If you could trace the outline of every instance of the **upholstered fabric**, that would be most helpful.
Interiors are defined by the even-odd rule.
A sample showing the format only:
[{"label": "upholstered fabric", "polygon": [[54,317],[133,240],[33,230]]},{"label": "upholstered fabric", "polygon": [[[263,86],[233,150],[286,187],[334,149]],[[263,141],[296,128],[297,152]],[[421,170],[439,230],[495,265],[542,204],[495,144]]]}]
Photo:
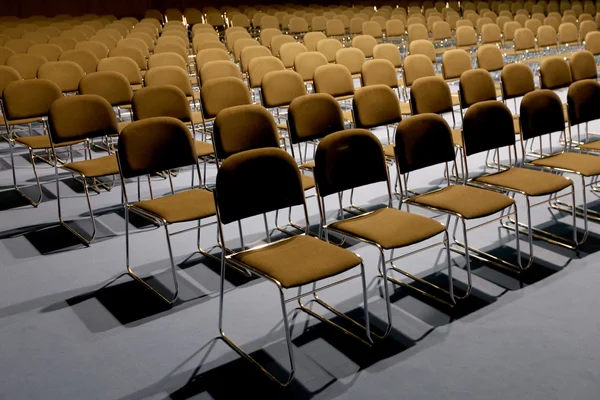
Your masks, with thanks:
[{"label": "upholstered fabric", "polygon": [[442,57],[443,75],[444,79],[455,79],[460,78],[463,72],[467,71],[472,69],[471,57],[469,55],[465,50],[459,49],[455,49],[453,50],[449,50],[445,52]]},{"label": "upholstered fabric", "polygon": [[513,145],[515,140],[514,123],[513,117],[509,109],[502,102],[493,100],[479,102],[474,104],[468,109],[463,118],[463,134],[466,153],[468,155]]},{"label": "upholstered fabric", "polygon": [[22,79],[28,80],[35,79],[37,75],[37,71],[41,65],[47,62],[46,58],[42,56],[38,55],[28,54],[21,54],[17,53],[6,61],[6,65],[10,67],[15,69],[20,75]]},{"label": "upholstered fabric", "polygon": [[300,96],[294,99],[291,103],[288,112],[288,122],[290,126],[290,138],[293,144],[321,138],[331,133],[339,131],[344,129],[343,115],[338,102],[330,95],[325,93]]},{"label": "upholstered fabric", "polygon": [[[34,150],[41,149],[51,149],[50,138],[46,135],[37,135],[35,136],[29,136],[19,137],[15,138],[15,142],[19,143]],[[68,142],[64,142],[56,145],[55,147],[69,146],[74,144],[81,143],[81,141],[72,141]]]},{"label": "upholstered fabric", "polygon": [[520,115],[521,133],[524,139],[528,139],[550,133],[564,130],[564,111],[562,103],[557,94],[547,89],[542,89],[527,93],[523,98],[520,105]]},{"label": "upholstered fabric", "polygon": [[490,100],[496,100],[496,91],[493,79],[489,72],[483,69],[466,70],[460,77],[459,85],[460,91],[460,98],[463,109],[480,102]]},{"label": "upholstered fabric", "polygon": [[529,196],[540,196],[554,193],[573,185],[571,180],[561,176],[545,172],[530,169],[520,168],[511,168],[501,172],[476,178],[475,181],[500,187],[507,188],[522,192]]},{"label": "upholstered fabric", "polygon": [[192,221],[212,216],[216,214],[214,199],[211,191],[200,189],[194,189],[161,197],[136,203],[131,207],[140,209],[165,220],[170,224],[179,222]]},{"label": "upholstered fabric", "polygon": [[195,141],[195,145],[196,155],[199,157],[204,157],[213,154],[214,150],[213,145],[210,143],[203,142],[198,140]]},{"label": "upholstered fabric", "polygon": [[466,219],[471,219],[484,217],[500,211],[514,204],[514,200],[507,196],[494,191],[467,186],[459,185],[452,185],[445,188],[429,193],[412,197],[406,200],[409,203],[414,203],[447,211],[461,215]]},{"label": "upholstered fabric", "polygon": [[73,49],[64,51],[59,57],[59,61],[72,61],[77,63],[83,69],[86,74],[91,74],[95,72],[97,67],[98,59],[96,55],[90,51],[85,49]]},{"label": "upholstered fabric", "polygon": [[383,59],[376,60],[375,59],[367,61],[363,65],[361,74],[362,86],[369,86],[379,84],[383,84],[393,88],[398,87],[397,73],[393,65],[390,61]]},{"label": "upholstered fabric", "polygon": [[284,70],[285,66],[281,60],[275,57],[271,56],[266,56],[264,57],[258,57],[250,61],[248,68],[250,87],[255,88],[261,86],[263,77],[269,72],[273,71]]},{"label": "upholstered fabric", "polygon": [[433,219],[425,217],[420,215],[389,208],[384,208],[376,211],[330,224],[331,228],[357,236],[380,245],[385,249],[389,249],[401,247],[417,243],[427,239],[444,231],[445,226]]},{"label": "upholstered fabric", "polygon": [[360,258],[351,252],[313,237],[301,235],[282,240],[264,247],[236,254],[231,258],[259,271],[276,280],[285,288],[290,288],[300,286],[340,274],[360,264]]},{"label": "upholstered fabric", "polygon": [[[290,104],[294,99],[307,93],[302,77],[297,72],[286,70],[284,71],[272,71],[267,73],[262,80],[262,91],[263,105],[267,108],[286,106]],[[298,55],[303,55],[308,53]]]},{"label": "upholstered fabric", "polygon": [[77,172],[82,175],[88,177],[100,177],[110,175],[115,175],[119,173],[119,170],[116,155],[112,154],[107,156],[95,158],[87,160],[69,163],[62,166],[63,168]]},{"label": "upholstered fabric", "polygon": [[212,80],[225,77],[231,77],[236,78],[241,80],[242,78],[241,72],[237,66],[237,65],[230,61],[218,60],[205,63],[200,69],[199,80],[201,87],[207,83]]},{"label": "upholstered fabric", "polygon": [[558,168],[564,170],[576,172],[586,177],[594,176],[600,174],[600,158],[594,155],[577,153],[567,152],[531,161],[532,164],[537,166],[544,167]]},{"label": "upholstered fabric", "polygon": [[182,90],[186,97],[192,96],[193,92],[189,77],[188,71],[176,66],[161,66],[150,69],[145,76],[145,81],[146,87],[152,87],[168,85],[172,85],[177,87]]},{"label": "upholstered fabric", "polygon": [[[567,95],[568,111],[569,122],[573,125],[600,119],[600,107],[597,106],[600,104],[600,84],[594,80],[584,80],[575,82],[569,87]],[[595,63],[594,65],[594,72],[595,70]]]},{"label": "upholstered fabric", "polygon": [[204,115],[207,119],[214,118],[221,110],[238,105],[252,104],[250,93],[246,84],[239,79],[230,77],[219,78],[209,81],[202,88],[202,94],[201,98]]},{"label": "upholstered fabric", "polygon": [[98,72],[106,71],[112,71],[121,73],[126,77],[131,85],[142,85],[142,79],[139,66],[135,61],[127,57],[110,57],[98,61],[97,70]]},{"label": "upholstered fabric", "polygon": [[109,71],[103,72],[96,72],[88,74],[81,79],[79,83],[79,90],[80,94],[93,94],[98,95],[104,98],[113,106],[130,105],[133,94],[131,87],[127,78],[118,72]]},{"label": "upholstered fabric", "polygon": [[41,79],[25,80],[12,82],[5,88],[3,96],[4,98],[4,107],[6,112],[5,117],[10,120],[31,118],[45,116],[48,114],[51,104],[56,100],[62,97],[61,89],[54,83],[50,81]]},{"label": "upholstered fabric", "polygon": [[413,114],[432,113],[438,114],[451,111],[453,107],[450,90],[447,83],[441,78],[433,76],[419,78],[413,82],[410,99],[412,107]]},{"label": "upholstered fabric", "polygon": [[350,96],[354,94],[354,85],[351,74],[347,67],[335,64],[331,64],[317,67],[314,76],[314,88],[317,93],[327,93],[337,98],[337,97]]},{"label": "upholstered fabric", "polygon": [[491,44],[487,44],[482,46],[478,48],[477,55],[477,63],[479,67],[488,71],[497,71],[502,70],[504,66],[504,62],[503,58],[502,53],[499,48],[495,45]]},{"label": "upholstered fabric", "polygon": [[533,74],[531,70],[527,65],[519,63],[507,64],[502,70],[501,75],[501,81],[503,88],[504,98],[507,99],[523,96],[526,94],[535,90],[535,86]]},{"label": "upholstered fabric", "polygon": [[141,120],[154,117],[171,117],[176,118],[184,122],[191,122],[191,112],[188,100],[183,91],[177,87],[172,85],[160,85],[153,87],[147,87],[140,90],[136,91],[132,99],[132,108],[134,120]]},{"label": "upholstered fabric", "polygon": [[[356,90],[353,101],[353,107],[355,119],[355,127],[360,128],[372,128],[378,126],[398,123],[401,119],[400,108],[398,105],[398,98],[392,89],[388,86],[384,84],[374,84],[376,85],[362,87]],[[375,61],[382,61],[388,63],[393,73],[393,68],[390,63],[385,60],[372,60]]]},{"label": "upholstered fabric", "polygon": [[[328,61],[324,54],[316,51],[309,51],[305,53],[301,53],[297,55],[294,61],[294,68],[296,72],[300,74],[300,75],[304,81],[312,81],[314,76],[314,72],[316,68],[322,65],[327,65]],[[317,32],[310,32],[313,33],[319,33]],[[306,41],[306,35],[305,38]]]},{"label": "upholstered fabric", "polygon": [[567,87],[571,84],[571,71],[568,63],[560,56],[544,58],[540,66],[540,85],[542,89],[557,89]]}]

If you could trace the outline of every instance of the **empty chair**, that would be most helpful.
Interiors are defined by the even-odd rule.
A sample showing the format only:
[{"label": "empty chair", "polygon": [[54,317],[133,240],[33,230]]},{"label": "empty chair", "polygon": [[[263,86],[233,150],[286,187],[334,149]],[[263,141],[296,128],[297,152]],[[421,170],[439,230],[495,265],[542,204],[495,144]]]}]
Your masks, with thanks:
[{"label": "empty chair", "polygon": [[[252,104],[250,93],[246,84],[239,79],[230,77],[212,79],[203,86],[201,100],[204,123],[213,120],[220,111],[227,108],[239,105]],[[204,128],[206,131],[206,124]]]},{"label": "empty chair", "polygon": [[[104,72],[95,72],[86,74],[80,81],[78,90],[80,94],[87,95],[97,95],[103,98],[110,103],[112,107],[125,107],[130,109],[133,92],[128,80],[125,76],[118,72],[106,71]],[[118,123],[118,130],[119,132],[132,121],[119,120]]]},{"label": "empty chair", "polygon": [[260,37],[262,45],[270,48],[272,39],[276,36],[283,35],[283,33],[278,29],[273,29],[270,28],[266,29],[262,29],[260,35]]},{"label": "empty chair", "polygon": [[77,63],[83,70],[87,74],[91,73],[96,72],[97,69],[98,59],[95,54],[88,50],[78,49],[68,50],[61,53],[59,57],[59,61],[71,61]]},{"label": "empty chair", "polygon": [[148,69],[150,69],[162,66],[177,66],[186,71],[187,71],[188,65],[186,61],[179,54],[173,53],[160,53],[151,55],[148,61]]},{"label": "empty chair", "polygon": [[55,45],[51,44],[34,44],[27,50],[27,54],[30,54],[42,56],[49,61],[57,61],[61,53],[63,52],[61,48]]},{"label": "empty chair", "polygon": [[342,65],[346,67],[350,72],[354,76],[359,76],[362,70],[362,67],[365,61],[364,53],[360,50],[355,48],[346,48],[336,51],[336,64]]},{"label": "empty chair", "polygon": [[429,38],[429,34],[426,27],[424,25],[418,24],[412,24],[414,25],[409,25],[407,29],[408,35],[408,41],[409,43],[415,40],[428,40]]},{"label": "empty chair", "polygon": [[280,51],[280,58],[283,63],[285,68],[292,68],[294,65],[294,61],[297,55],[302,53],[307,52],[307,47],[300,43],[286,43],[281,46]]},{"label": "empty chair", "polygon": [[[326,37],[334,38],[340,40],[346,37],[346,29],[343,22],[338,19],[330,19],[332,20],[327,20],[326,25],[325,33]],[[306,36],[305,39],[306,41]]]},{"label": "empty chair", "polygon": [[467,52],[460,49],[450,50],[445,52],[442,57],[442,75],[445,80],[450,80],[459,79],[462,73],[468,70],[472,69],[472,65],[471,58]]},{"label": "empty chair", "polygon": [[297,55],[294,61],[294,70],[302,77],[303,81],[308,82],[312,82],[314,76],[314,72],[316,68],[322,65],[327,65],[328,61],[325,56],[321,53],[314,51],[309,51]]},{"label": "empty chair", "polygon": [[477,35],[472,27],[465,26],[457,27],[456,34],[456,45],[460,50],[460,48],[469,50],[476,46],[477,46]]},{"label": "empty chair", "polygon": [[571,78],[572,82],[574,82],[586,79],[597,79],[597,69],[594,57],[592,53],[586,50],[581,50],[576,52],[571,56],[569,64],[571,72]]},{"label": "empty chair", "polygon": [[245,47],[242,51],[240,58],[240,64],[242,73],[247,73],[249,64],[251,60],[258,57],[271,56],[272,54],[268,48],[264,46],[248,46],[250,47]]},{"label": "empty chair", "polygon": [[205,62],[206,63],[212,61],[222,60],[225,61],[229,61],[230,57],[225,50],[219,49],[206,49],[198,52],[195,58],[197,71],[199,71]]},{"label": "empty chair", "polygon": [[367,35],[379,40],[382,40],[383,36],[382,29],[381,25],[375,21],[365,21],[364,23],[363,21],[362,31],[362,35]]},{"label": "empty chair", "polygon": [[4,45],[6,47],[12,50],[16,53],[19,54],[23,54],[27,53],[28,49],[35,44],[34,42],[29,40],[23,39],[11,39],[7,41],[6,41]]},{"label": "empty chair", "polygon": [[97,67],[97,71],[101,72],[106,71],[114,71],[123,74],[129,81],[134,91],[140,89],[142,86],[142,78],[138,64],[130,58],[126,57],[110,57],[98,61]]},{"label": "empty chair", "polygon": [[288,43],[293,43],[296,41],[292,36],[286,35],[279,35],[274,37],[273,37],[271,41],[271,49],[272,53],[275,57],[279,57],[280,53],[280,49],[283,44]]},{"label": "empty chair", "polygon": [[329,63],[335,62],[335,58],[337,51],[343,48],[343,46],[341,42],[335,39],[322,39],[317,44],[317,51],[323,54],[326,58]]},{"label": "empty chair", "polygon": [[[582,143],[576,148],[596,153],[600,150],[600,142],[596,140],[590,141],[588,126],[589,123],[600,118],[596,105],[600,95],[600,85],[594,80],[587,79],[575,82],[569,87],[567,95],[568,113],[569,130],[571,137],[573,136],[572,129],[577,126],[577,142]],[[581,139],[580,128],[580,124],[585,124],[585,138]],[[598,215],[593,211],[591,219],[598,220]]]},{"label": "empty chair", "polygon": [[86,42],[81,42],[76,45],[74,49],[77,50],[81,49],[90,51],[95,54],[98,60],[108,57],[109,49],[107,46],[100,42],[88,41],[84,41]]},{"label": "empty chair", "polygon": [[572,83],[571,76],[571,71],[567,62],[562,57],[549,57],[543,59],[540,68],[540,87],[543,89],[548,89],[555,90],[567,87]]},{"label": "empty chair", "polygon": [[18,72],[22,79],[28,80],[29,79],[35,79],[37,76],[37,71],[41,65],[47,62],[46,58],[42,56],[29,54],[15,54],[9,58],[6,62],[6,66],[10,67],[14,69]]},{"label": "empty chair", "polygon": [[578,45],[579,43],[577,26],[573,23],[568,22],[562,23],[559,27],[558,36],[559,34],[559,44],[563,45],[566,47],[573,45]]},{"label": "empty chair", "polygon": [[211,80],[220,78],[225,77],[231,77],[236,78],[241,80],[242,78],[241,72],[237,65],[230,61],[218,60],[205,63],[201,68],[198,76],[199,80],[199,85],[202,86]]},{"label": "empty chair", "polygon": [[54,44],[60,47],[65,51],[74,49],[78,42],[74,39],[70,37],[66,37],[62,36],[64,37],[54,37],[50,39],[48,43],[53,44]]},{"label": "empty chair", "polygon": [[310,32],[306,34],[305,34],[303,38],[304,45],[306,46],[308,52],[309,51],[316,51],[318,41],[319,41],[326,38],[325,34],[321,32]]},{"label": "empty chair", "polygon": [[377,43],[374,37],[368,35],[359,35],[355,36],[352,40],[352,47],[361,50],[364,55],[364,57],[371,58],[373,57],[373,50]]}]

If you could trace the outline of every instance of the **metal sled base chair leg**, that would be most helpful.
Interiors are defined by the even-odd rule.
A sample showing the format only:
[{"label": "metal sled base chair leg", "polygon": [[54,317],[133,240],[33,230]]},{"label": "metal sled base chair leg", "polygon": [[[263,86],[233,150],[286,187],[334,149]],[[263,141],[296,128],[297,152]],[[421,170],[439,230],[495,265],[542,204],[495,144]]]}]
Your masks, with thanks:
[{"label": "metal sled base chair leg", "polygon": [[[190,166],[196,168],[199,175],[199,169],[193,139],[187,128],[180,120],[169,117],[154,117],[131,123],[122,131],[119,140],[117,157],[123,190],[125,212],[126,268],[129,275],[167,303],[172,304],[177,299],[178,285],[170,237],[177,234],[200,229],[209,224],[201,225],[171,233],[168,227],[173,224],[203,220],[215,216],[216,212],[212,192],[202,189],[193,188],[175,193],[171,174],[167,174],[170,184],[171,194],[160,197],[129,204],[125,179]],[[171,270],[175,288],[172,298],[167,298],[134,273],[130,264],[129,211],[134,211],[148,219],[154,220],[156,224],[164,226]]]},{"label": "metal sled base chair leg", "polygon": [[[481,227],[502,218],[502,216],[489,220],[490,216],[513,208],[517,219],[517,211],[514,199],[501,193],[472,186],[458,185],[450,185],[450,181],[447,176],[447,187],[405,198],[402,202],[407,205],[415,205],[439,213],[448,215],[448,223],[451,216],[456,218],[453,234],[453,241],[447,244],[450,250],[465,256],[466,260],[467,272],[470,276],[470,257],[476,258],[486,262],[509,266],[517,270],[521,269],[520,245],[517,237],[516,244],[518,265],[514,265],[469,245],[468,240],[468,231]],[[396,133],[396,163],[399,174],[404,174],[441,163],[447,164],[454,159],[453,143],[450,129],[446,121],[437,115],[429,114],[422,114],[401,122],[398,126]],[[486,217],[486,221],[468,229],[467,221],[482,219]],[[459,241],[456,234],[459,221],[462,226],[463,242]],[[433,149],[426,144],[434,142],[438,144],[437,149]]]},{"label": "metal sled base chair leg", "polygon": [[[114,184],[114,176],[119,174],[119,170],[116,155],[111,153],[109,148],[107,155],[93,159],[90,148],[90,143],[94,138],[114,135],[118,135],[118,126],[115,114],[107,100],[97,95],[80,95],[71,97],[65,97],[57,100],[52,104],[49,114],[49,124],[52,152],[56,159],[56,147],[75,141],[86,141],[86,148],[89,159],[64,164],[59,167],[79,176],[83,185],[92,224],[92,231],[88,237],[82,235],[63,219],[61,203],[59,173],[58,175],[59,165],[55,163],[58,215],[60,224],[82,241],[87,246],[94,240],[96,233],[96,222],[91,203],[89,189],[98,189],[102,186],[109,190]],[[109,186],[99,182],[99,178],[113,175],[113,184]],[[87,182],[91,179],[91,184]]]},{"label": "metal sled base chair leg", "polygon": [[[233,350],[256,366],[270,378],[282,386],[287,386],[293,379],[295,367],[286,303],[299,301],[300,309],[368,345],[372,344],[367,299],[365,271],[361,258],[354,253],[308,235],[308,226],[305,233],[272,242],[267,234],[267,244],[227,255],[222,252],[219,315],[218,329],[221,337]],[[301,207],[308,221],[303,188],[298,167],[294,159],[283,150],[275,148],[263,148],[236,153],[224,160],[217,175],[216,203],[221,241],[225,243],[224,226],[251,217],[289,207]],[[277,288],[282,314],[284,331],[290,365],[290,372],[286,379],[279,379],[240,347],[225,332],[224,323],[225,279],[226,267],[229,264],[248,270],[272,283]],[[302,303],[300,299],[360,276],[361,277],[365,316],[365,326],[353,321],[365,330],[364,338],[315,313]],[[285,298],[285,290],[299,288],[298,296]],[[360,273],[347,277],[338,276],[360,266]],[[317,283],[335,277],[339,279],[321,285],[317,288]],[[313,284],[313,289],[303,293],[300,287]],[[256,190],[256,177],[260,177],[260,190]],[[241,192],[245,196],[240,199]]]}]

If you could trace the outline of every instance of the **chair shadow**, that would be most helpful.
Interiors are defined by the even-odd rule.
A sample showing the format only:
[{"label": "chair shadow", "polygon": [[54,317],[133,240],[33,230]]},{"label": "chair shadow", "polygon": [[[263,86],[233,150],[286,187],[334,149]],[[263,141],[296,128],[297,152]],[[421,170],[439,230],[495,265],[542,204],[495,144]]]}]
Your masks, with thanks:
[{"label": "chair shadow", "polygon": [[[59,253],[72,250],[78,248],[85,247],[81,240],[63,226],[57,223],[51,226],[29,231],[23,235],[34,247],[41,255],[45,255]],[[68,221],[68,223],[73,229],[86,237],[92,230],[91,221],[87,220]],[[101,224],[96,224],[96,236],[94,243],[109,239],[114,236],[113,232],[106,228]]]},{"label": "chair shadow", "polygon": [[[11,186],[6,189],[0,191],[0,211],[5,211],[25,206],[32,207],[30,203]],[[56,200],[56,195],[42,184],[42,203],[49,201]],[[36,199],[39,195],[35,186],[26,186],[19,189],[31,198]]]}]

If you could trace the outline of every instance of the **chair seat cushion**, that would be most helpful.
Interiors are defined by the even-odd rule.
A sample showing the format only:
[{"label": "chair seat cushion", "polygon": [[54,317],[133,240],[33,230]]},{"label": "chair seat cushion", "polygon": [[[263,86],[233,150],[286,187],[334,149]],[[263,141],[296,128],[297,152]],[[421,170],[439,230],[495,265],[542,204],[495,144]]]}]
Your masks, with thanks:
[{"label": "chair seat cushion", "polygon": [[130,124],[131,124],[132,121],[121,121],[116,125],[118,125],[118,129],[119,133],[122,132],[123,129]]},{"label": "chair seat cushion", "polygon": [[203,117],[201,112],[192,112],[192,122],[194,125],[198,125],[202,123],[203,121]]},{"label": "chair seat cushion", "polygon": [[493,214],[506,208],[514,204],[514,200],[503,194],[489,190],[470,186],[458,185],[452,185],[445,188],[410,198],[405,201],[408,203],[418,204],[461,215],[466,219],[472,219],[484,217]]},{"label": "chair seat cushion", "polygon": [[596,141],[590,142],[578,146],[578,148],[582,149],[591,150],[595,150],[600,151],[600,140]]},{"label": "chair seat cushion", "polygon": [[476,178],[474,181],[518,191],[522,192],[529,196],[538,196],[552,194],[568,187],[572,185],[572,181],[564,177],[546,172],[523,168],[510,168],[510,169],[496,173]]},{"label": "chair seat cushion", "polygon": [[400,102],[400,111],[402,115],[409,115],[411,114],[411,110],[410,105],[408,102]]},{"label": "chair seat cushion", "polygon": [[204,157],[210,155],[214,153],[214,149],[212,144],[210,143],[205,142],[197,140],[195,142],[195,148],[197,156],[198,157]]},{"label": "chair seat cushion", "polygon": [[142,201],[134,204],[132,207],[145,211],[160,218],[165,220],[168,224],[180,222],[191,221],[212,216],[216,214],[213,193],[209,191],[201,189],[192,189],[187,191],[174,194],[150,200]]},{"label": "chair seat cushion", "polygon": [[304,192],[305,191],[315,187],[315,182],[313,177],[307,175],[301,174],[301,179],[303,187]]},{"label": "chair seat cushion", "polygon": [[383,146],[385,156],[388,158],[390,158],[394,159],[395,157],[395,152],[394,147],[396,147],[392,144],[388,144]]},{"label": "chair seat cushion", "polygon": [[[42,122],[42,118],[31,118],[29,119],[24,119],[12,120],[8,121],[8,125],[10,126],[23,125],[30,124],[28,123]],[[0,115],[0,125],[3,126],[6,122],[4,115]]]},{"label": "chair seat cushion", "polygon": [[329,225],[332,229],[358,237],[365,239],[371,242],[377,243],[385,249],[390,249],[402,247],[420,242],[438,234],[445,230],[445,226],[433,219],[416,214],[390,208],[385,208],[341,221]]},{"label": "chair seat cushion", "polygon": [[276,124],[277,128],[277,129],[282,130],[286,130],[288,129],[287,124],[288,123],[278,123]]},{"label": "chair seat cushion", "polygon": [[351,252],[316,238],[303,235],[299,235],[270,244],[266,246],[232,255],[231,258],[276,280],[285,288],[297,287],[340,274],[360,264],[361,260],[358,256]]},{"label": "chair seat cushion", "polygon": [[311,170],[313,170],[315,166],[315,162],[314,160],[303,163],[299,167],[300,169]]},{"label": "chair seat cushion", "polygon": [[[15,138],[15,142],[22,144],[34,150],[39,149],[47,149],[51,148],[50,140],[47,135],[37,135],[33,136],[29,136],[19,137]],[[71,141],[62,143],[58,144],[55,144],[55,147],[64,147],[80,143],[83,141]]]},{"label": "chair seat cushion", "polygon": [[115,153],[107,156],[99,157],[94,159],[74,162],[65,164],[62,167],[69,170],[74,171],[86,177],[99,177],[119,174],[119,169]]},{"label": "chair seat cushion", "polygon": [[453,94],[455,93],[451,94],[452,101],[452,105],[455,106],[459,106],[460,104],[460,102],[458,94]]},{"label": "chair seat cushion", "polygon": [[578,173],[586,177],[600,175],[600,158],[594,155],[588,154],[567,152],[531,161],[531,164],[542,167],[558,168],[569,171]]},{"label": "chair seat cushion", "polygon": [[352,111],[343,111],[343,116],[344,120],[349,122],[353,122],[353,116]]},{"label": "chair seat cushion", "polygon": [[461,147],[463,146],[462,131],[458,129],[452,129],[451,131],[452,135],[453,143],[456,147]]}]

